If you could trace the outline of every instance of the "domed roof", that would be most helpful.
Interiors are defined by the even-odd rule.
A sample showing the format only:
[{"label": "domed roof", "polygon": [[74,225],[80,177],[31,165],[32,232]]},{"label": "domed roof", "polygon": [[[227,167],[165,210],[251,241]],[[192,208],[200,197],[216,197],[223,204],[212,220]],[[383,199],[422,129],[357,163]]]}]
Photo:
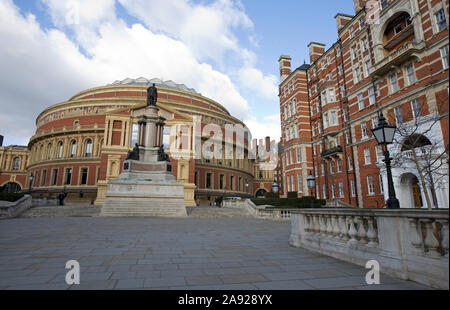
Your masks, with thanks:
[{"label": "domed roof", "polygon": [[161,79],[155,78],[149,80],[145,78],[141,77],[136,79],[127,78],[123,80],[117,80],[112,83],[107,85],[128,85],[133,84],[146,85],[150,85],[154,83],[156,87],[157,86],[185,91],[193,93],[198,95],[202,95],[200,93],[196,92],[196,90],[192,88],[188,88],[186,85],[182,84],[178,84],[171,80],[163,81]]}]

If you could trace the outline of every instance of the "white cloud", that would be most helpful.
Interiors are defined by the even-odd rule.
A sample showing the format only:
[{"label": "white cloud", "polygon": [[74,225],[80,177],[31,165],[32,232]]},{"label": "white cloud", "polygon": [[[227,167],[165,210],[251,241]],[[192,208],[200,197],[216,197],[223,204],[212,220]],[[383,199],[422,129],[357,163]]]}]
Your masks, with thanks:
[{"label": "white cloud", "polygon": [[274,75],[270,75],[264,76],[261,71],[252,67],[243,67],[238,72],[238,76],[241,87],[242,86],[253,91],[256,94],[264,98],[277,102],[278,100],[277,93],[278,95],[277,79]]},{"label": "white cloud", "polygon": [[245,13],[241,4],[228,0],[218,0],[208,5],[195,4],[187,0],[167,0],[163,1],[155,0],[118,0],[129,12],[141,20],[153,31],[160,31],[182,41],[190,48],[197,59],[204,60],[212,60],[220,62],[226,51],[232,51],[238,54],[241,50],[237,39],[233,33],[233,30],[239,28],[252,29],[253,24],[249,18]]},{"label": "white cloud", "polygon": [[[0,134],[5,135],[5,144],[27,144],[28,140],[35,132],[34,123],[39,113],[48,106],[64,101],[79,91],[89,88],[108,84],[118,79],[144,77],[170,79],[194,88],[203,95],[217,101],[228,109],[232,115],[245,121],[255,138],[271,137],[278,140],[280,135],[280,123],[275,116],[265,117],[261,120],[249,115],[249,104],[240,94],[228,75],[218,71],[211,65],[200,60],[208,56],[218,59],[228,51],[236,52],[244,67],[237,72],[240,89],[247,88],[257,97],[277,101],[277,80],[273,75],[266,76],[254,66],[257,57],[254,52],[240,46],[232,31],[237,27],[251,28],[252,24],[243,11],[241,4],[225,0],[219,0],[208,6],[195,5],[188,1],[149,1],[153,6],[149,9],[143,9],[147,1],[136,1],[120,0],[132,14],[132,8],[140,8],[153,18],[148,27],[152,27],[152,22],[160,26],[159,30],[149,29],[140,24],[128,26],[116,16],[114,0],[91,1],[87,0],[70,0],[68,4],[79,3],[79,16],[67,16],[67,3],[57,0],[41,0],[48,6],[53,22],[58,29],[43,30],[33,15],[22,16],[12,0],[1,0],[0,5],[0,40],[7,43],[0,48],[0,67],[2,71],[0,78],[0,108],[3,112],[0,116]],[[68,38],[67,29],[75,35],[72,39]],[[78,19],[79,24],[69,23],[73,18]],[[90,57],[80,52],[81,47]]]},{"label": "white cloud", "polygon": [[266,117],[262,120],[260,120],[253,116],[249,116],[244,122],[249,129],[252,134],[252,139],[263,139],[268,135],[272,140],[279,141],[281,134],[281,130],[279,118],[279,113],[277,119],[277,115],[274,115]]},{"label": "white cloud", "polygon": [[[235,116],[239,118],[246,117],[248,110],[247,101],[239,94],[228,76],[215,70],[208,64],[198,62],[184,43],[160,34],[155,34],[138,24],[128,27],[122,22],[100,24],[97,29],[98,36],[92,37],[88,51],[92,55],[89,59],[79,52],[77,44],[68,39],[62,31],[57,30],[43,31],[32,14],[24,18],[10,0],[0,1],[0,40],[7,43],[0,50],[0,66],[3,72],[0,76],[0,110],[7,111],[10,122],[2,122],[2,134],[10,141],[23,141],[22,135],[30,136],[34,134],[34,128],[30,126],[41,111],[50,105],[66,100],[75,93],[84,89],[110,83],[117,79],[128,77],[136,78],[142,76],[150,78],[162,77],[193,87],[204,95],[221,103]],[[28,128],[18,135],[17,126]]]}]

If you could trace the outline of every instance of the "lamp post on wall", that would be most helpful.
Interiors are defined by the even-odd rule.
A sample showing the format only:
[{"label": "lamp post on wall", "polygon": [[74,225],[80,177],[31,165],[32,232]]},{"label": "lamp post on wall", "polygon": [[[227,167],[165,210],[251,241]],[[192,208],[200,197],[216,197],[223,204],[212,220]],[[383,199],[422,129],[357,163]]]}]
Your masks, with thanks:
[{"label": "lamp post on wall", "polygon": [[32,188],[32,184],[34,179],[34,175],[31,173],[29,177],[29,193],[31,196]]},{"label": "lamp post on wall", "polygon": [[313,189],[315,185],[315,178],[312,174],[312,172],[310,172],[310,174],[307,178],[307,185],[310,190],[312,199],[311,200],[311,207],[314,207],[313,193]]},{"label": "lamp post on wall", "polygon": [[376,139],[379,145],[386,147],[384,153],[385,159],[383,160],[386,164],[387,175],[388,181],[388,189],[389,197],[387,201],[387,209],[396,209],[400,208],[399,202],[395,194],[395,190],[393,184],[392,174],[391,169],[391,160],[387,145],[392,143],[395,135],[396,127],[388,124],[382,114],[381,112],[378,124],[376,128],[372,129],[372,132]]}]

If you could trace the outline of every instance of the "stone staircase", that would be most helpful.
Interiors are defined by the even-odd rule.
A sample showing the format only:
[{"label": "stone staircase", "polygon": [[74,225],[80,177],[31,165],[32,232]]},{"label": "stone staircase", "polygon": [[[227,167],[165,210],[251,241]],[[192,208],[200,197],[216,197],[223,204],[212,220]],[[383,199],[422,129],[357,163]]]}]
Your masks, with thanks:
[{"label": "stone staircase", "polygon": [[[96,217],[100,215],[102,206],[86,205],[67,205],[65,206],[41,206],[32,208],[19,215],[23,218],[51,218],[74,217]],[[185,207],[189,218],[252,218],[253,216],[248,213],[245,209],[225,207]],[[152,211],[147,214],[142,214],[142,210],[136,213],[140,217],[154,217],[155,215]],[[127,208],[128,214],[132,214],[133,213],[129,206],[122,208]],[[116,211],[114,210],[110,210],[107,212]],[[114,217],[114,214],[109,215]],[[174,217],[178,217],[175,214]]]},{"label": "stone staircase", "polygon": [[248,213],[245,209],[238,208],[220,207],[222,208],[216,207],[187,207],[188,217],[197,218],[252,218],[253,216]]},{"label": "stone staircase", "polygon": [[101,206],[89,205],[66,205],[64,206],[44,206],[34,207],[29,209],[20,215],[21,218],[37,218],[41,217],[46,218],[77,217],[94,217],[98,216],[100,212]]}]

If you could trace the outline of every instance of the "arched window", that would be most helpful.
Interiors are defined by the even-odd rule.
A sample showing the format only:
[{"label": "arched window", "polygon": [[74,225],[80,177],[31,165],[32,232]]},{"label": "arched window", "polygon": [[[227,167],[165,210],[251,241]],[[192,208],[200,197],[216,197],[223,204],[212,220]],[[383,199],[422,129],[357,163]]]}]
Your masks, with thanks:
[{"label": "arched window", "polygon": [[13,169],[11,170],[19,170],[20,166],[20,157],[15,157],[13,161]]},{"label": "arched window", "polygon": [[63,152],[63,143],[61,140],[59,143],[58,141],[57,152],[58,152],[57,155],[58,158],[62,158]]},{"label": "arched window", "polygon": [[76,140],[72,140],[71,145],[70,157],[75,157],[76,155],[77,144]]},{"label": "arched window", "polygon": [[92,140],[90,139],[88,139],[85,144],[85,157],[91,157],[92,155]]},{"label": "arched window", "polygon": [[50,143],[48,144],[47,153],[47,159],[51,159],[52,155],[52,144]]},{"label": "arched window", "polygon": [[432,145],[429,139],[423,135],[419,134],[412,134],[403,141],[401,152],[410,150],[414,148],[423,147],[428,145]]}]

